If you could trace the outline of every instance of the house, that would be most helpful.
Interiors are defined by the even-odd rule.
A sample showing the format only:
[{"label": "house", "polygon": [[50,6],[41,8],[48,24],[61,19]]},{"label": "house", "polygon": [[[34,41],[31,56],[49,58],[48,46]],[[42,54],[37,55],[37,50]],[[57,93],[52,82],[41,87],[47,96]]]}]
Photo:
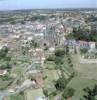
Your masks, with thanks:
[{"label": "house", "polygon": [[96,47],[96,43],[95,42],[91,42],[90,40],[90,42],[84,41],[78,41],[78,44],[80,48],[87,48],[91,50],[95,49]]},{"label": "house", "polygon": [[89,42],[85,41],[78,41],[78,46],[81,48],[89,48]]},{"label": "house", "polygon": [[0,76],[3,76],[7,74],[7,70],[0,70]]},{"label": "house", "polygon": [[76,46],[76,40],[72,40],[74,39],[70,40],[65,40],[66,44],[70,46]]}]

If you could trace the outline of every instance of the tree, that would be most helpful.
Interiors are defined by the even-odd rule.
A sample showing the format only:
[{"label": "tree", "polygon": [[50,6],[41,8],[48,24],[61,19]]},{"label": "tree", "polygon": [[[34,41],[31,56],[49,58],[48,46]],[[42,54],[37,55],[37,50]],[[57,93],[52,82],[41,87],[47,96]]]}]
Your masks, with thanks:
[{"label": "tree", "polygon": [[25,24],[25,21],[22,21],[19,23],[24,24]]},{"label": "tree", "polygon": [[73,96],[75,91],[73,88],[66,88],[65,91],[64,89],[63,98],[68,99],[68,98]]},{"label": "tree", "polygon": [[21,95],[23,96],[24,95],[24,91],[21,91],[20,94]]},{"label": "tree", "polygon": [[95,85],[93,89],[91,89],[88,87],[84,88],[83,90],[85,93],[85,95],[83,95],[83,98],[85,98],[85,100],[96,100],[95,96],[97,96],[97,85]]},{"label": "tree", "polygon": [[73,64],[71,62],[70,67],[73,67]]},{"label": "tree", "polygon": [[45,60],[50,61],[55,61],[55,56],[53,55],[51,55]]},{"label": "tree", "polygon": [[55,51],[55,56],[59,57],[63,57],[65,54],[65,50],[63,49],[59,49]]},{"label": "tree", "polygon": [[9,23],[13,25],[17,23],[15,21],[11,21],[11,22]]},{"label": "tree", "polygon": [[4,63],[0,65],[0,69],[11,69],[12,66],[11,66],[10,62],[7,61],[5,62]]},{"label": "tree", "polygon": [[97,95],[97,85],[95,85],[93,89],[93,94],[96,95]]},{"label": "tree", "polygon": [[11,61],[11,56],[6,56],[5,59],[7,61]]},{"label": "tree", "polygon": [[69,56],[68,58],[68,63],[71,64],[72,62],[71,58]]},{"label": "tree", "polygon": [[6,57],[7,53],[8,53],[9,49],[8,47],[3,47],[0,51],[0,57],[1,59]]},{"label": "tree", "polygon": [[58,79],[55,85],[56,89],[60,90],[64,90],[66,86],[67,82],[64,78],[63,79],[62,77]]},{"label": "tree", "polygon": [[35,49],[38,45],[36,42],[35,42],[33,45]]},{"label": "tree", "polygon": [[11,69],[11,67],[12,67],[10,62],[6,62],[6,67],[7,69]]},{"label": "tree", "polygon": [[46,97],[48,97],[48,90],[44,89],[43,92]]},{"label": "tree", "polygon": [[25,55],[26,53],[25,49],[24,51],[23,49],[22,54]]},{"label": "tree", "polygon": [[3,81],[7,81],[12,80],[12,79],[13,78],[8,75],[4,75],[6,76],[2,76],[1,78]]},{"label": "tree", "polygon": [[[71,39],[73,37],[77,40],[91,41],[95,41],[96,43],[97,39],[97,31],[95,27],[97,25],[94,25],[91,30],[89,30],[84,28],[78,27],[80,28],[73,28],[73,33],[69,34],[69,36],[67,36],[67,38],[71,36]],[[72,35],[73,35],[73,36],[72,37]]]},{"label": "tree", "polygon": [[66,54],[69,54],[69,48],[70,47],[66,46]]}]

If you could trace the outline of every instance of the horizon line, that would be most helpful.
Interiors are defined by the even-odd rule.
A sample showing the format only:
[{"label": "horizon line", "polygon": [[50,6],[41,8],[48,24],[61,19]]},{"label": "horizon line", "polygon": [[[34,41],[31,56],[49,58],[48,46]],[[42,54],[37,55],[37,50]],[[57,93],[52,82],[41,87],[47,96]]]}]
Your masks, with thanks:
[{"label": "horizon line", "polygon": [[97,9],[96,7],[92,8],[94,7],[89,7],[91,8],[88,7],[84,8],[31,8],[27,9],[29,8],[19,9],[11,9],[5,10],[7,9],[1,10],[0,11],[13,11],[26,10],[61,10],[61,9],[65,10],[68,9],[66,10],[75,9]]}]

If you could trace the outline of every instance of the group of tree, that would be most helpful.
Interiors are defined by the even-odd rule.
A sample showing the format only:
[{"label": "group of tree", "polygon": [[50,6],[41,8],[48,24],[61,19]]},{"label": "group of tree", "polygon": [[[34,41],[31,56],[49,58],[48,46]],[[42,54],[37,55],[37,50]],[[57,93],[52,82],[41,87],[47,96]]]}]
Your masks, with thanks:
[{"label": "group of tree", "polygon": [[56,65],[60,65],[64,63],[63,58],[65,54],[65,49],[61,48],[62,49],[58,49],[54,52],[54,56],[53,54],[48,57],[47,60],[48,61],[54,61]]},{"label": "group of tree", "polygon": [[64,91],[62,95],[62,100],[64,100],[64,98],[67,99],[72,97],[73,95],[74,97],[75,89],[68,87],[64,90]]},{"label": "group of tree", "polygon": [[78,27],[80,28],[73,28],[73,33],[70,34],[66,37],[69,39],[73,39],[87,41],[93,41],[97,42],[97,30],[95,29],[89,30],[82,28]]},{"label": "group of tree", "polygon": [[84,20],[87,22],[96,22],[97,20],[97,16],[92,15]]},{"label": "group of tree", "polygon": [[36,48],[38,45],[36,41],[32,40],[30,42],[30,47]]},{"label": "group of tree", "polygon": [[8,55],[9,48],[7,47],[3,47],[0,51],[0,60],[2,63],[0,65],[0,69],[10,69],[11,67],[11,55]]},{"label": "group of tree", "polygon": [[39,15],[37,16],[32,16],[30,20],[33,21],[39,20],[42,21],[46,19],[47,17],[43,15]]},{"label": "group of tree", "polygon": [[97,100],[96,95],[97,97],[97,85],[96,85],[92,88],[94,89],[92,89],[88,87],[84,88],[83,91],[85,92],[85,96],[84,94],[83,97],[85,99],[79,99],[82,100]]},{"label": "group of tree", "polygon": [[55,56],[59,57],[63,57],[65,54],[65,50],[63,49],[59,49],[55,51]]},{"label": "group of tree", "polygon": [[62,77],[60,78],[56,81],[56,82],[55,86],[57,90],[62,91],[63,91],[62,94],[62,100],[67,99],[73,96],[75,91],[73,88],[66,87],[68,83],[68,81]]},{"label": "group of tree", "polygon": [[61,77],[62,78],[59,78],[56,82],[55,86],[57,90],[63,91],[66,87],[67,83],[67,80],[65,78]]},{"label": "group of tree", "polygon": [[66,48],[57,49],[54,53],[55,54],[49,55],[49,58],[48,56],[47,61],[54,61],[55,64],[59,66],[60,64],[60,67],[63,63],[64,65],[64,56],[66,56],[67,60],[68,63],[70,67],[73,67],[72,61],[70,56],[69,53],[69,49],[67,45]]},{"label": "group of tree", "polygon": [[7,47],[3,47],[0,51],[0,59],[5,58],[6,57],[9,50],[9,48]]},{"label": "group of tree", "polygon": [[0,65],[0,69],[11,69],[11,65],[13,65],[8,61],[4,61],[4,63]]},{"label": "group of tree", "polygon": [[12,77],[8,75],[5,75],[0,78],[4,81],[8,81],[12,80]]}]

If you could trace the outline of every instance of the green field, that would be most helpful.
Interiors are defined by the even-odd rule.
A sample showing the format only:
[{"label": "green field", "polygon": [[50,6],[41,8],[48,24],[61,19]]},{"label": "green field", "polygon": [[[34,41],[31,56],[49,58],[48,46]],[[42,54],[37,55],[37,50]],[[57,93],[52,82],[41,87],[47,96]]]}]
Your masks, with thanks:
[{"label": "green field", "polygon": [[80,99],[83,95],[84,94],[83,89],[83,88],[87,87],[87,86],[91,88],[96,84],[97,84],[97,65],[95,64],[81,64],[80,65],[79,60],[77,55],[73,55],[72,58],[73,63],[74,65],[74,69],[76,73],[76,76],[72,79],[68,85],[68,87],[71,87],[75,89],[75,94],[73,98],[73,100],[80,100]]},{"label": "green field", "polygon": [[52,61],[48,61],[44,64],[44,68],[51,69],[55,69],[56,68],[56,64]]},{"label": "green field", "polygon": [[24,69],[23,67],[14,67],[11,72],[11,74],[21,75]]},{"label": "green field", "polygon": [[[40,97],[44,97],[43,90],[41,89],[32,89],[25,91],[25,99],[28,100],[36,100],[36,98]],[[18,99],[17,98],[17,100],[18,100]]]},{"label": "green field", "polygon": [[58,79],[59,77],[58,70],[46,70],[48,69],[44,70],[44,77],[46,77],[46,79],[44,81],[44,86],[51,85],[53,84],[53,81]]},{"label": "green field", "polygon": [[21,95],[20,94],[16,95],[10,96],[9,100],[25,100],[24,95]]},{"label": "green field", "polygon": [[74,69],[77,73],[79,76],[84,77],[91,79],[97,79],[97,64],[81,64],[79,63],[79,59],[77,55],[73,55],[72,58],[73,63],[74,65]]},{"label": "green field", "polygon": [[6,89],[12,80],[4,81],[0,78],[0,90],[2,90]]},{"label": "green field", "polygon": [[75,94],[73,98],[73,100],[81,100],[79,99],[83,96],[84,92],[83,89],[87,87],[87,86],[91,88],[97,83],[97,81],[93,80],[91,80],[83,78],[78,77],[74,77],[70,82],[68,85],[68,87],[71,87],[75,89]]}]

